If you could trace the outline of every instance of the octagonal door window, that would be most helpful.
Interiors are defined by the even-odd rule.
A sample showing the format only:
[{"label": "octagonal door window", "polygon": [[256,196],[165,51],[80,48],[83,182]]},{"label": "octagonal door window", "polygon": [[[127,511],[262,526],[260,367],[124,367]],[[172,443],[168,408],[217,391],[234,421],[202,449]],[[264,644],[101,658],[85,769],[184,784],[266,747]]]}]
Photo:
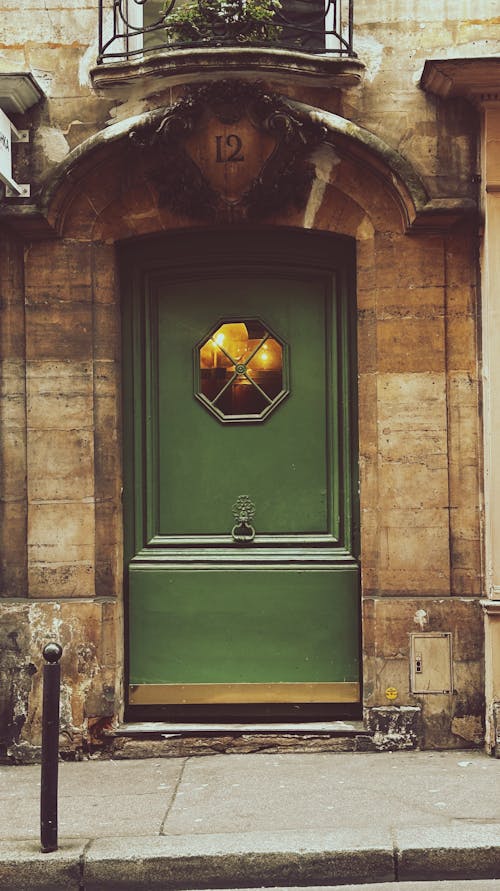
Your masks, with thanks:
[{"label": "octagonal door window", "polygon": [[266,323],[259,319],[244,319],[220,320],[195,348],[196,396],[210,412],[223,422],[228,423],[258,422],[264,420],[283,400],[288,394],[288,352],[286,344]]}]

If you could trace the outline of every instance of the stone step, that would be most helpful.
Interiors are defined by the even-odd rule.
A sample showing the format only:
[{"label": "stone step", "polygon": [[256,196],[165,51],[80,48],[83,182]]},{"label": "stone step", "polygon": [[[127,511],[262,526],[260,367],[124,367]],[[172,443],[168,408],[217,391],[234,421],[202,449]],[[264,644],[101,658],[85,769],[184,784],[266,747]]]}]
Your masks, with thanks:
[{"label": "stone step", "polygon": [[372,731],[367,730],[361,721],[332,721],[328,722],[280,722],[252,724],[232,723],[196,723],[152,722],[124,723],[106,732],[113,756],[130,758],[172,756],[187,756],[200,754],[265,752],[269,753],[346,752],[375,751]]}]

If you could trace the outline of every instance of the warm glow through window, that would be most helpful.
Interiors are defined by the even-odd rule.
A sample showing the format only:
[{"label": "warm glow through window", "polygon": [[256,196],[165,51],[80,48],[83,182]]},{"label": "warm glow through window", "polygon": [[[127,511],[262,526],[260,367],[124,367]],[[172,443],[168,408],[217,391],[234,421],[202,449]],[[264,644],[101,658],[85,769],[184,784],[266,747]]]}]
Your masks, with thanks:
[{"label": "warm glow through window", "polygon": [[197,359],[199,379],[199,391],[196,395],[222,420],[263,420],[270,412],[287,394],[284,379],[284,356],[285,346],[275,334],[257,318],[224,322],[204,339],[197,349]]}]

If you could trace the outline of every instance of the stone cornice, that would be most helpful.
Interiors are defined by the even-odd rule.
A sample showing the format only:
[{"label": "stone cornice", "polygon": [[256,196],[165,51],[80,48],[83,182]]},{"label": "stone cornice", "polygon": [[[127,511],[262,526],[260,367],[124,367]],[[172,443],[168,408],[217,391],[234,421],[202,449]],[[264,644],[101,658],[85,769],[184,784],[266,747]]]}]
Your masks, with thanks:
[{"label": "stone cornice", "polygon": [[172,86],[227,78],[266,79],[275,84],[307,84],[319,87],[351,87],[359,84],[365,69],[364,64],[356,58],[321,55],[290,49],[242,46],[229,48],[213,47],[182,49],[159,52],[147,58],[128,61],[109,61],[95,67],[89,72],[93,87],[99,95],[127,99],[136,95],[146,96]]},{"label": "stone cornice", "polygon": [[6,114],[21,114],[28,110],[42,99],[44,94],[42,89],[32,74],[28,72],[0,72],[0,107]]},{"label": "stone cornice", "polygon": [[484,612],[488,615],[494,615],[500,617],[500,600],[487,599],[483,599],[479,600]]},{"label": "stone cornice", "polygon": [[419,85],[423,90],[443,98],[464,97],[476,103],[493,102],[500,101],[500,56],[493,57],[465,58],[437,60],[426,60]]}]

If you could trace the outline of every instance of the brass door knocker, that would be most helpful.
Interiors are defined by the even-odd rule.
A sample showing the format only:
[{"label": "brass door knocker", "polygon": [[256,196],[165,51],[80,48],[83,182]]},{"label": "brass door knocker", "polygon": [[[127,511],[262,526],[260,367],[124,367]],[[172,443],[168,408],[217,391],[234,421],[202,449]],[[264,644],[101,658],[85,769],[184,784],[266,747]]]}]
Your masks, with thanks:
[{"label": "brass door knocker", "polygon": [[232,512],[236,522],[232,529],[231,533],[233,541],[247,543],[253,541],[255,534],[255,528],[250,524],[255,514],[255,505],[247,495],[240,495],[232,508]]}]

